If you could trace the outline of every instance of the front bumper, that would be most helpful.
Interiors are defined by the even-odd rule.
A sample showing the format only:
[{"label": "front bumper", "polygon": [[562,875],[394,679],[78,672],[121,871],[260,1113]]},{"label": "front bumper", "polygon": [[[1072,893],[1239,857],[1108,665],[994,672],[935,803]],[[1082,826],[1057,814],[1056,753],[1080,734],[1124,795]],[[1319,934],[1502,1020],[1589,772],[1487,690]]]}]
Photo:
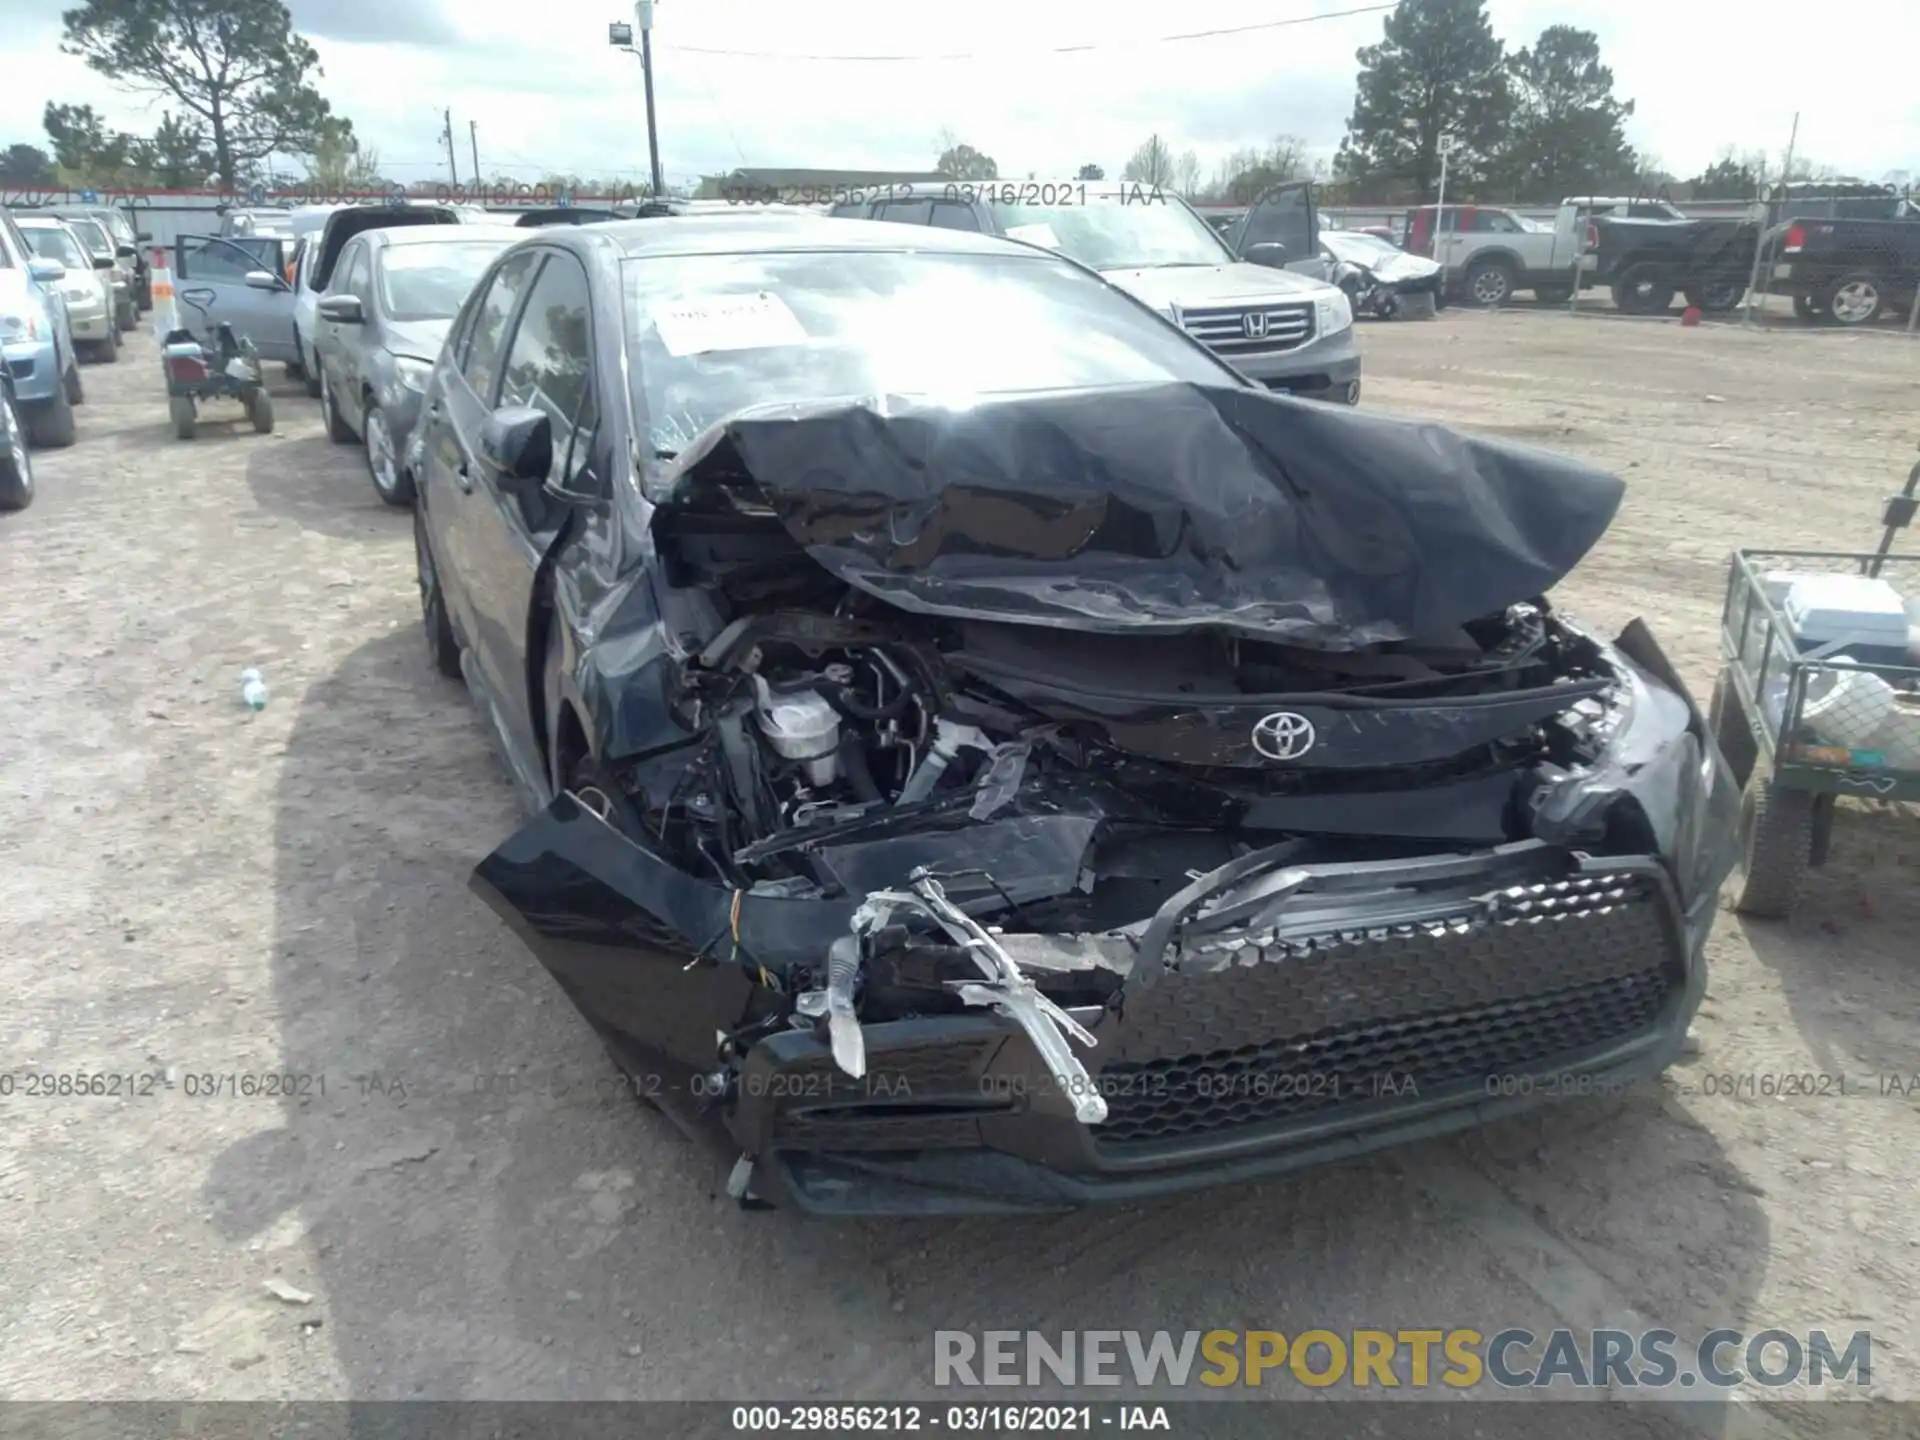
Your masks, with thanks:
[{"label": "front bumper", "polygon": [[1662,865],[1647,858],[1588,860],[1529,843],[1458,863],[1449,915],[1418,924],[1393,924],[1376,893],[1343,906],[1338,890],[1363,878],[1348,872],[1281,940],[1220,951],[1208,964],[1185,963],[1146,985],[1131,977],[1116,1006],[1077,1014],[1099,1043],[1081,1056],[1109,1111],[1105,1124],[1081,1125],[1024,1033],[998,1017],[972,1014],[866,1026],[867,1077],[855,1082],[837,1071],[827,1046],[809,1030],[780,1033],[749,1052],[728,1130],[755,1163],[752,1186],[761,1198],[821,1215],[1041,1211],[1139,1199],[1267,1176],[1473,1126],[1561,1099],[1613,1094],[1671,1064],[1704,991],[1704,968]]},{"label": "front bumper", "polygon": [[113,313],[96,302],[91,306],[81,306],[69,301],[69,326],[74,339],[83,341],[109,340],[115,333]]},{"label": "front bumper", "polygon": [[1245,376],[1271,389],[1309,398],[1353,403],[1358,400],[1361,378],[1361,361],[1352,324],[1332,335],[1317,337],[1294,349],[1267,353],[1237,353],[1223,357]]},{"label": "front bumper", "polygon": [[23,403],[53,399],[59,390],[61,378],[57,347],[51,339],[5,343],[0,350],[12,379],[16,399]]}]

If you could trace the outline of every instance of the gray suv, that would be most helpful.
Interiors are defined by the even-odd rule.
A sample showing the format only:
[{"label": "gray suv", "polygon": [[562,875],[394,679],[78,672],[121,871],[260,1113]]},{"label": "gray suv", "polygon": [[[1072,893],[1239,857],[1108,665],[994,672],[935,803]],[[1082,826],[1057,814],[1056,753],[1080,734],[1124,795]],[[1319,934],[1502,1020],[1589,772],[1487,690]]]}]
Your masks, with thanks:
[{"label": "gray suv", "polygon": [[[1179,197],[1152,185],[1110,182],[958,181],[940,185],[892,185],[868,195],[853,194],[830,211],[838,217],[922,224],[983,232],[1049,248],[1088,266],[1171,320],[1251,379],[1277,391],[1352,404],[1359,398],[1361,369],[1347,297],[1324,277],[1309,191],[1302,186],[1283,187],[1253,209],[1262,223],[1241,225],[1241,234],[1259,241],[1234,249]],[[1297,243],[1263,237],[1289,234]]]}]

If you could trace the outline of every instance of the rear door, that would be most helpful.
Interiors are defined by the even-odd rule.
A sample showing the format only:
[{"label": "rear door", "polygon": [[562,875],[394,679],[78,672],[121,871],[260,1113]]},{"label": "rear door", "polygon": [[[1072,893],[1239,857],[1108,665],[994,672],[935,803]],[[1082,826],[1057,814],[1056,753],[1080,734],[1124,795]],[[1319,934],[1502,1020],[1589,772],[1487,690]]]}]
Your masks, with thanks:
[{"label": "rear door", "polygon": [[363,383],[366,366],[365,349],[374,318],[370,250],[368,240],[358,236],[346,246],[335,269],[333,280],[321,298],[349,294],[361,300],[363,321],[357,325],[335,322],[316,311],[314,344],[330,380],[334,403],[356,433],[361,433],[364,419]]},{"label": "rear door", "polygon": [[[294,296],[283,280],[285,262],[281,240],[273,237],[181,236],[174,242],[174,280],[182,324],[199,335],[221,322],[231,325],[236,335],[250,340],[263,360],[286,362],[297,359],[293,324]],[[263,270],[277,280],[273,290],[256,289],[246,283],[247,274]]]},{"label": "rear door", "polygon": [[1287,248],[1286,268],[1323,281],[1328,279],[1331,271],[1318,242],[1319,222],[1311,181],[1296,181],[1277,186],[1265,193],[1242,220],[1231,242],[1236,255],[1243,257],[1255,244],[1280,243]]}]

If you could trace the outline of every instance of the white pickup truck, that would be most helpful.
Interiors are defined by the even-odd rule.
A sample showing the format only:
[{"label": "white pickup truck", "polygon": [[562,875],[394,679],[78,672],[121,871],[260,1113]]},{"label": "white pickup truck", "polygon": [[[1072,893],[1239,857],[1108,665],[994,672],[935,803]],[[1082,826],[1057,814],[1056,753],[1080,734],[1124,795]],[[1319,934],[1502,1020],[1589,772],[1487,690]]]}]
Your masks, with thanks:
[{"label": "white pickup truck", "polygon": [[[1445,266],[1449,294],[1486,307],[1510,302],[1518,291],[1530,290],[1542,304],[1565,303],[1573,293],[1576,266],[1583,272],[1593,267],[1586,224],[1594,215],[1628,215],[1638,218],[1685,219],[1673,206],[1658,200],[1585,196],[1563,199],[1551,224],[1530,220],[1507,208],[1477,205],[1419,206],[1406,212],[1406,250],[1434,258]],[[1591,283],[1582,275],[1582,288]]]}]

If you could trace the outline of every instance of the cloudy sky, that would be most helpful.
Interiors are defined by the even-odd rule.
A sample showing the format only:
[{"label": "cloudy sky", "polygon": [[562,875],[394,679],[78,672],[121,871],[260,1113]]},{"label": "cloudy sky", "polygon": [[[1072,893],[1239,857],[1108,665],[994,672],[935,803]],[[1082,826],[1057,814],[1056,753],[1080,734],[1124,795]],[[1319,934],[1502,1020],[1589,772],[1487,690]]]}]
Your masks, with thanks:
[{"label": "cloudy sky", "polygon": [[[850,0],[658,0],[655,57],[663,165],[671,182],[737,166],[928,167],[945,130],[996,157],[1004,175],[1068,173],[1089,160],[1116,174],[1133,147],[1155,130],[1211,165],[1234,148],[1291,133],[1330,157],[1351,104],[1356,48],[1379,39],[1383,13],[1339,15],[1369,0],[1194,0],[1171,6],[1109,0],[974,0],[966,6]],[[297,27],[322,55],[321,90],[378,152],[385,173],[406,181],[447,175],[440,114],[452,108],[461,177],[471,173],[468,121],[477,121],[481,169],[533,179],[550,170],[642,180],[648,163],[638,60],[607,45],[606,22],[632,16],[618,0],[288,0]],[[1902,73],[1920,46],[1920,7],[1907,0],[1837,0],[1827,38],[1870,36],[1867,64],[1821,41],[1811,52],[1723,0],[1490,0],[1494,28],[1512,47],[1530,42],[1546,24],[1569,23],[1597,31],[1622,95],[1638,102],[1629,137],[1680,176],[1696,172],[1728,145],[1780,154],[1798,109],[1801,154],[1868,179],[1920,167],[1920,101]],[[60,0],[0,0],[0,143],[45,141],[39,117],[47,99],[92,103],[120,127],[149,131],[158,111],[58,51]],[[1308,23],[1193,39],[1163,37],[1318,15]],[[860,60],[805,57],[881,55],[942,58]]]}]

